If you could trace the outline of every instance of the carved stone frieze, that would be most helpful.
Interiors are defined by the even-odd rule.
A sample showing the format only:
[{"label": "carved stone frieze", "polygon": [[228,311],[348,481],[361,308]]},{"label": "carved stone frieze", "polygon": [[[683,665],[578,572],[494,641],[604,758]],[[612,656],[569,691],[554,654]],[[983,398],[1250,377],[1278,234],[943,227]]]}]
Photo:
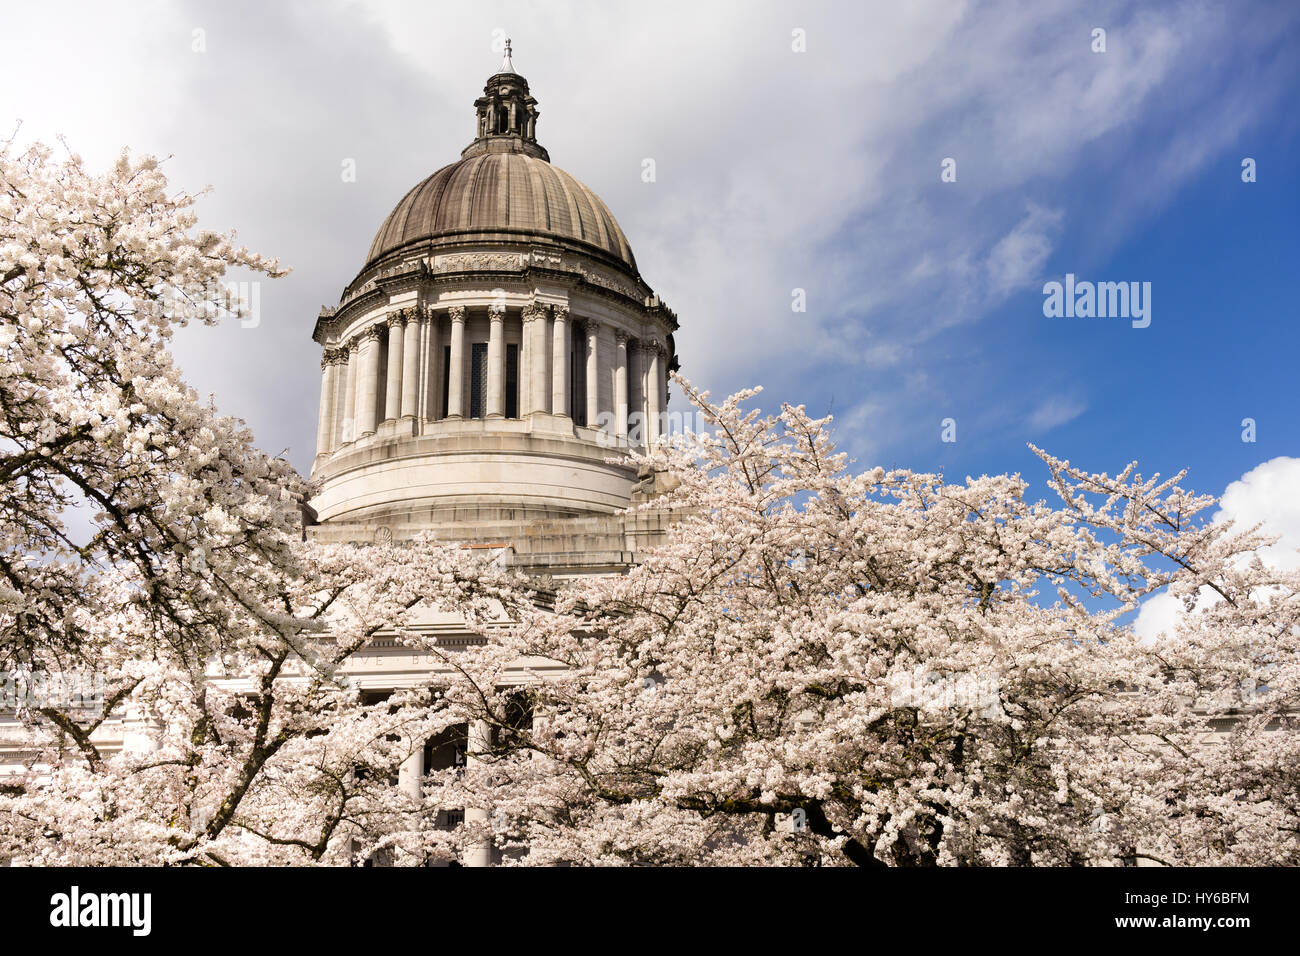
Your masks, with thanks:
[{"label": "carved stone frieze", "polygon": [[528,257],[522,253],[483,253],[455,253],[436,256],[433,259],[432,272],[439,273],[474,271],[485,271],[522,270],[528,263]]}]

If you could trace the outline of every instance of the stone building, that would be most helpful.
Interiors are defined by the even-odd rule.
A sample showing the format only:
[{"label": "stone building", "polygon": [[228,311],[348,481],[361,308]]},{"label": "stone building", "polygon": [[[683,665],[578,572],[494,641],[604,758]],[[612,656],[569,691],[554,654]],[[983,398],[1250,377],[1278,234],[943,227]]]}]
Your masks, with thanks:
[{"label": "stone building", "polygon": [[[338,306],[322,308],[312,336],[323,349],[317,451],[311,475],[320,488],[309,504],[307,534],[322,541],[388,544],[430,530],[442,541],[495,550],[500,560],[539,578],[621,572],[636,560],[637,551],[663,532],[664,517],[651,510],[624,511],[657,492],[663,476],[640,476],[616,459],[658,437],[668,399],[668,372],[678,366],[674,343],[677,318],[640,276],[629,242],[604,202],[576,178],[553,165],[537,138],[538,107],[525,78],[514,71],[508,47],[504,63],[475,101],[476,134],[458,159],[416,184],[381,223],[360,272],[344,289]],[[348,662],[349,676],[375,702],[400,689],[431,684],[445,663],[381,633]],[[413,744],[398,783],[416,797],[427,772],[470,761],[491,744],[489,727],[455,727],[438,739]],[[407,630],[452,649],[478,641],[455,615],[423,611]],[[504,676],[507,685],[545,678],[545,664]],[[495,851],[483,844],[466,855],[467,865],[489,865]],[[485,816],[485,810],[445,810],[445,825]]]},{"label": "stone building", "polygon": [[658,530],[653,520],[618,515],[634,498],[638,478],[627,466],[607,460],[657,437],[668,398],[668,371],[676,367],[675,316],[640,276],[627,238],[604,202],[576,178],[554,165],[537,139],[538,107],[525,78],[515,72],[508,54],[475,102],[476,134],[459,158],[416,184],[381,223],[360,272],[344,289],[338,306],[322,308],[313,336],[323,349],[317,449],[312,475],[321,489],[312,500],[309,534],[326,541],[389,542],[431,530],[442,540],[503,546],[512,564],[556,575],[626,568],[641,541]]}]

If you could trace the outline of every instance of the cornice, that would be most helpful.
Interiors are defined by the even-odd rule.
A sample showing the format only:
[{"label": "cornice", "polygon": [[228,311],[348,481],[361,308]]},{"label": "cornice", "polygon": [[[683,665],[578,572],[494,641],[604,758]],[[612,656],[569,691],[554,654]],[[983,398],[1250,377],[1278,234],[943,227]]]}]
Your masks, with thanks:
[{"label": "cornice", "polygon": [[639,278],[620,281],[589,268],[573,254],[555,246],[533,245],[530,249],[455,250],[389,266],[366,280],[366,290],[332,308],[323,306],[313,331],[313,339],[322,344],[335,337],[361,314],[380,308],[395,294],[415,290],[432,292],[435,298],[439,290],[491,283],[525,293],[545,284],[559,284],[597,299],[602,299],[633,310],[673,331],[679,327],[675,313]]}]

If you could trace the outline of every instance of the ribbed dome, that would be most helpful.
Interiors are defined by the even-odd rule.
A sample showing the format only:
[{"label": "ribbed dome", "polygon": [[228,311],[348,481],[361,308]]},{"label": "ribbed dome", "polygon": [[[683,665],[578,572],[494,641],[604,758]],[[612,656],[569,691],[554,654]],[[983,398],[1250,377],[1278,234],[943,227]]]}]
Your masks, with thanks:
[{"label": "ribbed dome", "polygon": [[518,150],[469,156],[440,169],[411,189],[382,223],[369,250],[368,263],[405,244],[468,233],[498,232],[529,233],[583,242],[611,254],[636,274],[636,265],[629,243],[610,211],[598,196],[574,177],[545,160]]}]

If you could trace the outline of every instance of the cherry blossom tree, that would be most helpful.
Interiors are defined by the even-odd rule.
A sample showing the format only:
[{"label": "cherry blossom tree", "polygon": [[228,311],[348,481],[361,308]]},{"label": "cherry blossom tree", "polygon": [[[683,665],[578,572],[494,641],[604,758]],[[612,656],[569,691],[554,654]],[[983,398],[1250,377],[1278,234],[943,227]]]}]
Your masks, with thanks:
[{"label": "cherry blossom tree", "polygon": [[[430,798],[492,808],[493,827],[478,834],[531,863],[853,863],[858,865],[1168,863],[1294,863],[1300,860],[1296,721],[1297,575],[1264,566],[1255,553],[1269,538],[1197,519],[1214,501],[1126,467],[1117,477],[1088,473],[1039,451],[1060,502],[1031,502],[1019,475],[948,481],[937,475],[875,469],[856,475],[832,446],[829,424],[787,404],[775,417],[744,408],[749,391],[717,405],[681,382],[714,427],[711,433],[661,446],[644,463],[677,477],[676,488],[651,504],[676,515],[670,539],[624,576],[581,580],[557,594],[554,613],[538,611],[493,632],[486,652],[463,664],[445,700],[499,730],[494,756],[435,785]],[[1217,598],[1175,632],[1144,645],[1126,624],[1143,597],[1163,587],[1190,600],[1206,590]],[[508,704],[520,694],[502,678],[517,659],[562,663],[563,675],[529,683],[532,726],[509,720]]]},{"label": "cherry blossom tree", "polygon": [[[194,232],[193,196],[170,196],[157,160],[132,161],[124,154],[105,176],[90,175],[76,155],[55,163],[50,149],[38,145],[15,157],[7,144],[0,154],[0,523],[0,668],[9,669],[48,664],[51,652],[76,656],[98,617],[115,608],[91,599],[94,579],[108,567],[128,577],[136,599],[160,635],[195,660],[235,631],[241,612],[261,613],[256,570],[262,566],[292,574],[296,560],[285,544],[298,522],[297,503],[306,488],[287,462],[257,452],[241,422],[220,416],[181,381],[166,346],[174,328],[192,319],[215,322],[230,303],[221,279],[230,267],[275,274],[278,267],[212,232]],[[88,517],[94,531],[81,541],[68,531],[68,520],[77,515]]]}]

